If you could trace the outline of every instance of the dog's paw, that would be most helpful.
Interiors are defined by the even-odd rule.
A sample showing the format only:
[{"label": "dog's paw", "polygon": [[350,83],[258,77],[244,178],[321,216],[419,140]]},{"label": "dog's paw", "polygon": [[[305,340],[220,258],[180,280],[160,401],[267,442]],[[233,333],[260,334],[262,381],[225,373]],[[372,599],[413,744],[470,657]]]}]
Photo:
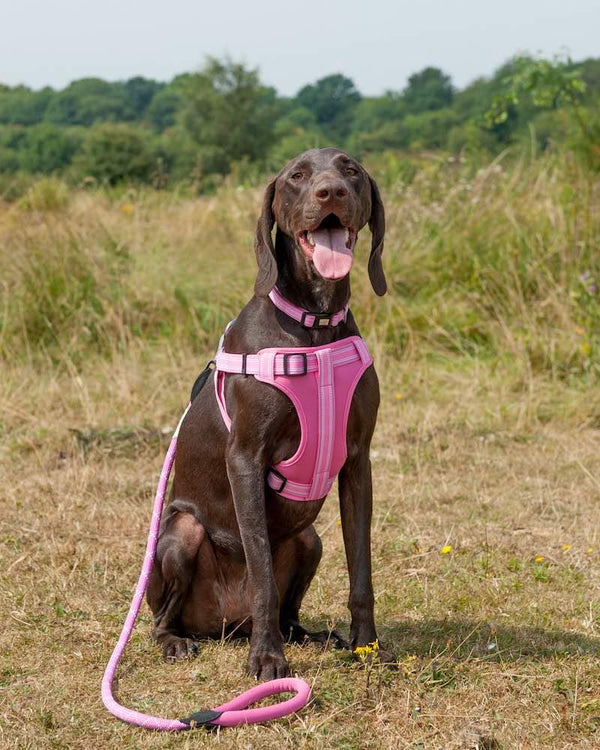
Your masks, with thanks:
[{"label": "dog's paw", "polygon": [[184,638],[176,636],[167,636],[161,643],[164,658],[168,661],[173,662],[192,657],[198,653],[198,647],[195,641],[190,638]]},{"label": "dog's paw", "polygon": [[350,649],[350,645],[348,641],[343,638],[337,631],[334,630],[330,631],[322,631],[313,634],[315,642],[322,643],[325,648],[329,646],[335,649],[341,649],[346,650]]},{"label": "dog's paw", "polygon": [[311,643],[316,643],[321,644],[324,648],[345,649],[350,649],[350,644],[338,633],[334,630],[312,631],[308,631],[297,623],[293,623],[283,629],[283,634],[286,642],[302,644]]},{"label": "dog's paw", "polygon": [[398,661],[397,657],[390,652],[383,649],[380,649],[378,653],[378,663],[387,668],[393,670],[398,670]]},{"label": "dog's paw", "polygon": [[255,647],[251,647],[247,669],[248,673],[260,681],[267,681],[288,676],[290,673],[289,665],[280,647],[259,646]]}]

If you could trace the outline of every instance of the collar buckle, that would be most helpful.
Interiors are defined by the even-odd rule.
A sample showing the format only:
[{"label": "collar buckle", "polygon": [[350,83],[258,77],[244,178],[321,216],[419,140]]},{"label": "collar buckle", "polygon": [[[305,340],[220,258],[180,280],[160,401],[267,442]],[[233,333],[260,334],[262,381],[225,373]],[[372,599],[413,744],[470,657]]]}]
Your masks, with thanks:
[{"label": "collar buckle", "polygon": [[[332,324],[331,320],[333,316],[329,313],[315,313],[308,311],[303,311],[300,322],[302,326],[310,328],[321,328],[330,327]],[[313,317],[313,321],[311,325],[307,325],[306,318],[310,316]]]}]

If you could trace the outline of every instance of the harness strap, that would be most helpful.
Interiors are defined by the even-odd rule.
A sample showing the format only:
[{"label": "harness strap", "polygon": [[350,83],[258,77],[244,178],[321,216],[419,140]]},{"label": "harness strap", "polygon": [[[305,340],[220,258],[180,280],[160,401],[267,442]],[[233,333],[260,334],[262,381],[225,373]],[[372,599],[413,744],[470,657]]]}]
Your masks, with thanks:
[{"label": "harness strap", "polygon": [[333,374],[333,364],[330,348],[315,352],[320,364],[319,371],[319,381],[318,385],[319,391],[318,407],[319,415],[319,428],[317,434],[317,454],[310,493],[311,497],[321,497],[327,494],[327,488],[332,459],[335,437],[335,398]]},{"label": "harness strap", "polygon": [[[272,377],[276,375],[299,376],[319,370],[319,356],[320,352],[276,351],[274,355],[272,350],[266,349],[254,354],[233,354],[221,350],[215,357],[217,371],[235,374],[256,375],[267,375]],[[359,355],[362,361],[370,361],[370,356],[365,344],[357,353],[357,343],[354,337],[347,345],[338,347],[330,353],[333,366],[355,361]]]},{"label": "harness strap", "polygon": [[345,321],[348,313],[349,306],[347,303],[342,310],[332,313],[318,313],[309,311],[297,306],[285,298],[279,291],[277,287],[273,287],[268,296],[276,307],[290,317],[298,322],[306,328],[325,328],[337,326],[340,322]]},{"label": "harness strap", "polygon": [[[288,479],[275,469],[271,468],[268,472],[267,477],[267,483],[274,491],[280,493],[285,489],[286,495],[294,496],[291,499],[302,501],[306,500],[310,496],[310,492],[312,487],[312,483],[304,483],[298,482]],[[321,496],[327,495],[333,484],[334,479],[328,479],[325,490]]]}]

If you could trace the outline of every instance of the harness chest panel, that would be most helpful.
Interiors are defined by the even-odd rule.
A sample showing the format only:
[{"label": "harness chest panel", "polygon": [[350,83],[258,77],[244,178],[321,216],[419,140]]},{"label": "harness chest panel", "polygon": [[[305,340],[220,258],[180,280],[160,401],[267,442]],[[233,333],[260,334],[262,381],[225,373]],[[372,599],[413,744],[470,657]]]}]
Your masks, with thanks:
[{"label": "harness chest panel", "polygon": [[224,390],[226,373],[247,374],[280,390],[288,396],[297,411],[301,432],[300,442],[295,455],[273,466],[266,476],[269,486],[283,497],[298,501],[317,500],[327,495],[347,456],[346,432],[349,411],[355,389],[363,373],[372,363],[372,358],[363,339],[356,335],[327,345],[315,347],[269,348],[261,350],[256,354],[231,354],[220,350],[216,357],[215,388],[218,404],[225,424],[229,430],[232,423],[226,408]]}]

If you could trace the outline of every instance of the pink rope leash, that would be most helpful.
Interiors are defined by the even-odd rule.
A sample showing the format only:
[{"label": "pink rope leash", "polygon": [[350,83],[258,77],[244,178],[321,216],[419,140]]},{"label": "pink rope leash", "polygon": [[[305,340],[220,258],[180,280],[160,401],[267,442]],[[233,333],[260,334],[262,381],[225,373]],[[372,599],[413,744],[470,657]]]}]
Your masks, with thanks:
[{"label": "pink rope leash", "polygon": [[[128,723],[150,729],[165,731],[187,730],[202,725],[232,727],[241,724],[258,723],[283,717],[299,710],[307,704],[311,695],[310,685],[298,678],[282,678],[259,684],[230,701],[214,709],[198,712],[183,720],[156,717],[124,707],[115,700],[112,693],[112,685],[118,665],[129,640],[145,594],[155,557],[160,523],[168,481],[176,453],[178,432],[191,404],[186,409],[172,437],[161,472],[156,493],[143,565],[129,610],[118,641],[107,665],[102,682],[101,694],[104,705],[114,716]],[[289,692],[297,693],[291,698],[277,704],[251,709],[247,707],[253,703],[266,697]]]}]

